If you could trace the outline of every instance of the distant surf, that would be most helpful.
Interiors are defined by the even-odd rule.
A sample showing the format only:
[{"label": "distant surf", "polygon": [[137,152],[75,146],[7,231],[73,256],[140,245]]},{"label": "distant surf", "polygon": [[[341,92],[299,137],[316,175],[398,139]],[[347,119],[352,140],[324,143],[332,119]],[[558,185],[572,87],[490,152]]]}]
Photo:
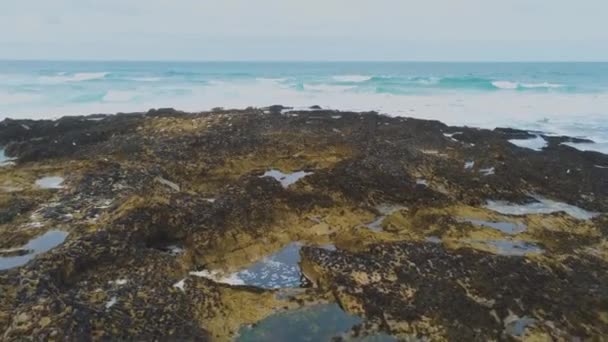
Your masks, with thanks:
[{"label": "distant surf", "polygon": [[490,128],[505,126],[593,139],[601,144],[579,146],[579,148],[590,149],[608,145],[608,63],[401,63],[361,62],[305,63],[272,62],[262,63],[231,62],[195,63],[152,62],[22,62],[0,61],[0,118],[39,118],[81,114],[144,111],[154,107],[174,107],[190,111],[207,110],[215,107],[238,108],[279,104],[302,108],[318,105],[324,108],[346,110],[374,110],[392,115],[436,119],[454,125],[466,125]]},{"label": "distant surf", "polygon": [[334,76],[332,77],[334,81],[341,82],[349,82],[358,83],[367,81],[372,79],[372,76],[354,75],[341,75],[339,76]]},{"label": "distant surf", "polygon": [[565,85],[545,82],[539,83],[523,83],[508,81],[492,81],[492,85],[499,89],[537,89],[541,88],[552,89],[561,88]]},{"label": "distant surf", "polygon": [[71,75],[64,72],[60,72],[53,76],[41,76],[39,79],[40,83],[49,83],[51,84],[56,83],[75,82],[79,82],[99,79],[103,79],[105,77],[110,73],[106,72],[87,72],[71,74]]}]

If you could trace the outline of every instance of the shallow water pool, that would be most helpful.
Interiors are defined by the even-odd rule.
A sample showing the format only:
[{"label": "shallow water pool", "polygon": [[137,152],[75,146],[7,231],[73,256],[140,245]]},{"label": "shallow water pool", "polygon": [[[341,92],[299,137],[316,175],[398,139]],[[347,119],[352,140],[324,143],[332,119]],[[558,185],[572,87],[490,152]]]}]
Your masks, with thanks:
[{"label": "shallow water pool", "polygon": [[31,240],[25,245],[18,250],[26,251],[26,254],[13,256],[0,257],[0,270],[5,270],[24,265],[36,256],[46,252],[59,245],[64,242],[68,235],[67,232],[56,230],[51,230]]},{"label": "shallow water pool", "polygon": [[238,278],[242,279],[245,284],[259,287],[272,289],[276,288],[297,287],[301,286],[301,273],[299,265],[300,259],[300,250],[303,244],[297,243],[291,243],[278,252],[237,273]]},{"label": "shallow water pool", "polygon": [[292,173],[287,174],[280,171],[272,169],[264,173],[261,177],[268,177],[273,178],[279,182],[280,182],[283,187],[287,188],[301,179],[309,175],[314,174],[311,172],[299,171]]},{"label": "shallow water pool", "polygon": [[527,328],[528,328],[536,323],[536,320],[527,316],[521,317],[522,318],[512,315],[505,320],[505,333],[512,336],[519,337],[523,336]]},{"label": "shallow water pool", "polygon": [[12,165],[14,159],[7,157],[3,148],[0,148],[0,167]]},{"label": "shallow water pool", "polygon": [[381,215],[376,217],[374,220],[364,225],[373,231],[378,232],[383,230],[382,224],[385,218],[405,208],[404,206],[395,205],[391,204],[384,204],[376,206],[376,208]]},{"label": "shallow water pool", "polygon": [[43,177],[35,181],[36,186],[42,189],[62,189],[63,187],[64,178],[57,176],[46,176],[48,177]]},{"label": "shallow water pool", "polygon": [[[346,313],[336,304],[324,304],[276,314],[268,317],[254,325],[250,327],[245,327],[240,330],[239,335],[235,340],[239,342],[270,341],[291,341],[295,342],[314,341],[331,341],[333,337],[338,337],[343,335],[356,325],[362,322],[361,318]],[[375,341],[379,342],[390,341],[396,341],[396,339],[388,335],[381,334],[362,338],[351,339],[345,338],[345,341]]]},{"label": "shallow water pool", "polygon": [[[302,283],[301,278],[301,271],[299,266],[301,243],[295,242],[288,245],[279,251],[271,255],[240,271],[227,275],[217,271],[210,271],[206,270],[190,273],[191,275],[208,278],[217,282],[235,285],[249,285],[267,289],[290,288],[300,287]],[[333,245],[328,245],[321,248],[334,248]]]},{"label": "shallow water pool", "polygon": [[485,207],[486,208],[502,214],[511,215],[543,214],[553,213],[562,211],[575,218],[582,220],[588,220],[598,215],[598,213],[591,212],[575,206],[565,203],[551,200],[538,196],[535,197],[536,202],[524,204],[516,204],[504,201],[488,201]]},{"label": "shallow water pool", "polygon": [[0,164],[1,164],[8,160],[9,158],[6,156],[3,148],[0,148]]}]

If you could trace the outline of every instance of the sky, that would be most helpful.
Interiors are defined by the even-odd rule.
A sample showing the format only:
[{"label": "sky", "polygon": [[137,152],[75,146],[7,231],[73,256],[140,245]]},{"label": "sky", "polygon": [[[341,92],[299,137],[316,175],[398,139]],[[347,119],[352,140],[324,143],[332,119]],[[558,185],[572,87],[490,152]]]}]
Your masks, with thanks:
[{"label": "sky", "polygon": [[498,60],[502,61],[555,60],[608,61],[608,0],[305,0],[52,0],[6,0],[0,2],[0,59],[183,60],[410,60],[455,61]]}]

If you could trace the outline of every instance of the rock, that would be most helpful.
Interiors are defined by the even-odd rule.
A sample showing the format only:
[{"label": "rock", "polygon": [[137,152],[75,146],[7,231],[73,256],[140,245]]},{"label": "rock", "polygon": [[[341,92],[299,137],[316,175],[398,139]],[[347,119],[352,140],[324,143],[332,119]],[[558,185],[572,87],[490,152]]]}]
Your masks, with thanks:
[{"label": "rock", "polygon": [[[439,243],[396,243],[371,245],[368,250],[354,254],[341,251],[329,251],[318,248],[302,248],[304,274],[314,283],[335,293],[342,307],[378,324],[387,324],[390,332],[405,334],[420,334],[434,340],[469,340],[477,338],[488,340],[504,338],[503,322],[495,320],[494,315],[505,319],[517,312],[520,316],[533,315],[538,322],[551,322],[560,326],[569,326],[581,336],[592,336],[596,334],[590,326],[608,333],[608,326],[601,322],[601,318],[585,315],[589,311],[602,310],[603,294],[585,290],[586,286],[596,289],[596,284],[608,280],[608,265],[593,258],[568,258],[565,262],[571,271],[567,272],[559,265],[548,268],[522,258],[507,257],[467,250],[448,252]],[[597,267],[598,271],[591,276],[575,270],[589,267]],[[542,290],[529,291],[539,283],[543,284]],[[587,285],[580,287],[582,281],[588,281]],[[560,296],[564,291],[570,295]]]},{"label": "rock", "polygon": [[274,105],[264,108],[263,109],[268,111],[273,114],[278,114],[285,110],[293,109],[293,107],[287,107],[280,105]]},{"label": "rock", "polygon": [[[157,109],[144,113],[68,117],[57,120],[5,120],[0,123],[0,142],[10,156],[20,158],[12,168],[0,168],[0,187],[20,190],[0,193],[0,250],[11,250],[54,228],[70,234],[62,244],[40,254],[24,265],[0,272],[0,332],[5,340],[232,340],[243,326],[254,324],[283,307],[286,311],[322,302],[338,302],[342,308],[364,320],[348,336],[383,333],[406,339],[412,334],[424,339],[505,340],[521,330],[555,339],[600,339],[608,333],[605,317],[607,260],[608,173],[597,165],[608,165],[608,155],[583,152],[553,143],[541,151],[516,148],[508,140],[532,133],[508,129],[489,130],[449,126],[437,121],[395,118],[371,112],[359,113],[317,109],[279,115],[286,107],[274,106],[264,109],[226,110],[187,114],[174,109]],[[226,277],[257,264],[294,242],[302,243],[302,267],[310,282],[318,287],[273,291],[245,286],[234,286],[191,275],[205,271]],[[486,207],[488,201],[506,201],[534,208],[536,199],[539,195],[572,213],[581,208],[599,214],[581,220],[561,212],[517,216],[501,214]],[[526,231],[507,234],[491,227],[469,224],[461,218],[526,225]],[[64,175],[68,186],[60,191],[44,191],[35,186],[36,179],[53,174]],[[270,177],[259,177],[272,169],[274,174],[308,174],[286,188]],[[525,250],[508,256],[501,255],[501,244]],[[455,141],[446,137],[447,132],[460,132]],[[537,253],[526,253],[526,246],[535,246]],[[166,252],[177,245],[184,253]],[[463,167],[469,161],[476,161],[469,170]],[[400,208],[385,211],[376,208]]]},{"label": "rock", "polygon": [[160,108],[158,109],[150,109],[146,114],[147,116],[154,117],[179,117],[187,115],[187,113],[180,111],[177,110],[173,108]]}]

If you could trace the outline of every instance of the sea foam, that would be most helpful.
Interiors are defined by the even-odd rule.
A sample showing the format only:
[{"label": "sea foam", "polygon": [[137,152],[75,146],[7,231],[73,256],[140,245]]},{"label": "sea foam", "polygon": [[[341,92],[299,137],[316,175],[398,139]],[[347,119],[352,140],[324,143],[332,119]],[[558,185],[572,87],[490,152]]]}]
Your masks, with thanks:
[{"label": "sea foam", "polygon": [[513,139],[509,140],[510,143],[515,145],[519,147],[525,148],[537,151],[542,151],[545,147],[549,146],[547,142],[544,138],[540,136],[536,136],[535,138],[525,139]]},{"label": "sea foam", "polygon": [[0,103],[3,105],[21,104],[25,104],[43,99],[43,97],[39,95],[27,93],[9,92],[4,92],[0,91]]},{"label": "sea foam", "polygon": [[107,91],[103,98],[103,101],[108,102],[128,102],[134,99],[139,93],[135,91],[110,90],[108,91]]},{"label": "sea foam", "polygon": [[[65,115],[79,115],[91,113],[142,112],[151,108],[172,107],[187,111],[199,111],[219,107],[229,108],[264,107],[276,104],[305,109],[315,104],[329,110],[376,111],[390,115],[439,120],[450,125],[465,125],[484,128],[509,127],[591,139],[600,144],[574,146],[583,149],[605,150],[602,144],[608,142],[608,126],[605,119],[608,107],[608,77],[596,66],[577,66],[581,76],[568,74],[568,64],[562,66],[544,65],[538,66],[500,65],[495,68],[499,73],[489,72],[484,64],[433,65],[400,63],[326,64],[286,63],[235,64],[227,63],[153,64],[89,63],[66,62],[59,70],[52,70],[53,64],[41,66],[37,64],[16,71],[11,65],[0,66],[0,87],[0,118],[54,118]],[[40,70],[46,70],[47,75],[41,76]],[[557,91],[542,91],[561,88]]]},{"label": "sea foam", "polygon": [[306,90],[320,92],[343,92],[355,89],[355,87],[353,86],[334,85],[324,84],[304,84],[304,89]]},{"label": "sea foam", "polygon": [[565,86],[561,84],[550,83],[546,82],[538,83],[524,83],[508,81],[494,81],[490,83],[495,87],[499,89],[514,90],[523,88],[526,89],[534,89],[543,88],[550,89],[561,88]]},{"label": "sea foam", "polygon": [[52,76],[43,76],[39,78],[39,83],[57,83],[76,82],[87,81],[106,78],[105,77],[110,73],[106,72],[86,72],[82,73],[76,73],[72,75],[68,75],[64,73],[60,73],[56,75]]},{"label": "sea foam", "polygon": [[357,75],[339,75],[337,76],[333,76],[332,79],[338,82],[342,82],[357,83],[365,82],[371,80],[372,78],[371,76]]}]

